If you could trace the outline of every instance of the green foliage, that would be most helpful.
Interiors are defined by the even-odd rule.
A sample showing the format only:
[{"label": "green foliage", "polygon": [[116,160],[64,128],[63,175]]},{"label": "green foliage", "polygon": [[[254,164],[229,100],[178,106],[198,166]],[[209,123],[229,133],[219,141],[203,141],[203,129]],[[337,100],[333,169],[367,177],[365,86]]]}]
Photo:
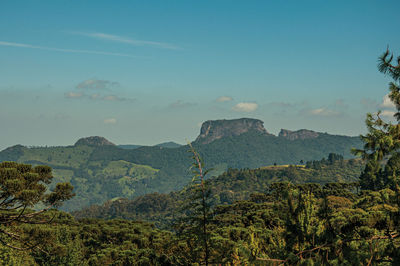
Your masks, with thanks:
[{"label": "green foliage", "polygon": [[[210,190],[210,204],[214,205],[225,204],[231,204],[238,200],[247,200],[259,194],[256,193],[264,193],[270,189],[270,185],[275,182],[289,181],[296,184],[307,183],[318,183],[322,184],[334,182],[353,182],[357,181],[363,167],[361,160],[351,159],[349,160],[337,161],[332,164],[323,165],[320,169],[310,169],[300,166],[276,166],[266,167],[259,169],[230,169],[220,176],[207,179],[205,183]],[[163,228],[170,227],[179,216],[181,208],[185,203],[190,202],[192,195],[196,194],[195,188],[188,186],[181,190],[167,194],[153,193],[137,197],[131,200],[127,199],[119,199],[106,202],[103,206],[93,205],[80,211],[74,212],[75,217],[112,218],[120,218],[136,220],[145,220],[155,222],[157,226]]]},{"label": "green foliage", "polygon": [[[266,192],[252,195],[249,200],[237,201],[233,204],[219,205],[212,208],[212,214],[207,221],[207,233],[210,238],[209,262],[213,264],[234,265],[271,265],[275,263],[293,265],[397,265],[400,261],[400,238],[399,215],[400,191],[388,189],[377,191],[365,191],[357,192],[357,184],[344,183],[310,184],[294,184],[286,182],[271,184]],[[40,231],[45,231],[52,244],[44,245],[43,249],[7,253],[0,250],[0,260],[19,263],[21,257],[38,265],[129,265],[184,265],[201,263],[205,252],[201,247],[201,232],[190,232],[191,238],[180,237],[177,231],[161,231],[149,223],[115,219],[111,220],[85,219],[77,220],[62,212],[57,212],[51,226],[40,224],[41,229],[36,232],[31,224],[19,228],[21,235],[32,235]],[[201,220],[195,220],[200,222],[189,227],[201,229]]]},{"label": "green foliage", "polygon": [[400,147],[400,88],[398,84],[400,69],[399,60],[397,66],[392,64],[393,56],[388,50],[379,58],[379,63],[378,68],[382,73],[387,74],[392,77],[393,81],[389,86],[390,92],[388,96],[395,106],[397,111],[394,116],[397,120],[396,124],[384,121],[381,117],[380,111],[376,114],[367,114],[366,122],[368,133],[360,136],[364,143],[364,149],[353,149],[353,153],[361,155],[363,159],[367,160],[367,164],[360,178],[360,183],[363,189],[377,190],[389,187],[393,189],[399,184],[398,173],[399,170],[398,165],[400,155],[399,151]]},{"label": "green foliage", "polygon": [[[271,186],[270,192],[264,195],[264,201],[257,197],[257,201],[241,201],[232,205],[216,207],[214,219],[215,229],[211,232],[216,234],[215,238],[222,242],[220,249],[213,251],[223,263],[235,263],[262,264],[276,262],[301,265],[311,263],[318,264],[339,265],[348,264],[355,265],[372,263],[382,265],[399,259],[391,250],[399,248],[400,243],[397,238],[398,230],[390,220],[390,216],[398,211],[399,206],[395,201],[397,192],[391,190],[379,191],[372,202],[370,193],[357,194],[351,187],[346,188],[339,184],[328,184],[324,186],[296,185],[282,183]],[[347,195],[346,197],[335,195]]]},{"label": "green foliage", "polygon": [[[101,204],[109,200],[119,197],[132,198],[154,192],[165,193],[180,189],[189,184],[192,177],[188,167],[191,163],[187,155],[188,146],[174,146],[174,148],[166,148],[172,145],[145,147],[135,147],[135,149],[123,149],[113,145],[99,146],[80,145],[64,147],[44,147],[28,148],[18,145],[0,152],[0,162],[9,160],[38,165],[50,165],[54,170],[55,182],[69,182],[75,187],[76,197],[65,203],[61,209],[66,210],[77,210],[93,204]],[[328,155],[329,152],[334,152],[348,158],[350,155],[348,151],[351,147],[360,147],[360,138],[320,134],[318,138],[292,141],[282,137],[268,136],[251,131],[239,136],[222,138],[205,145],[194,142],[193,146],[205,160],[206,165],[214,169],[209,176],[217,176],[230,168],[255,168],[274,164],[292,164],[297,163],[301,160],[316,160]]]},{"label": "green foliage", "polygon": [[23,251],[5,250],[0,249],[0,262],[9,265],[121,265],[171,265],[174,258],[171,254],[172,248],[168,249],[169,244],[172,238],[172,234],[168,232],[157,230],[150,224],[142,222],[137,222],[122,220],[112,220],[108,221],[91,219],[77,220],[73,219],[70,215],[62,212],[56,212],[51,225],[24,225],[19,228],[21,235],[31,236],[35,231],[46,232],[51,241],[47,240],[41,248]]},{"label": "green foliage", "polygon": [[[47,189],[45,185],[50,183],[53,177],[50,166],[39,166],[33,167],[30,165],[13,162],[2,162],[0,165],[0,241],[3,246],[18,250],[27,250],[36,248],[40,248],[39,245],[46,243],[49,237],[46,231],[40,230],[35,225],[27,236],[22,236],[19,231],[21,224],[45,224],[50,222],[52,218],[46,217],[45,212],[50,210],[50,208],[59,206],[65,201],[74,196],[72,192],[73,188],[69,183],[58,183],[52,192],[46,193]],[[30,209],[38,204],[44,204],[49,206],[43,209],[34,211]]]}]

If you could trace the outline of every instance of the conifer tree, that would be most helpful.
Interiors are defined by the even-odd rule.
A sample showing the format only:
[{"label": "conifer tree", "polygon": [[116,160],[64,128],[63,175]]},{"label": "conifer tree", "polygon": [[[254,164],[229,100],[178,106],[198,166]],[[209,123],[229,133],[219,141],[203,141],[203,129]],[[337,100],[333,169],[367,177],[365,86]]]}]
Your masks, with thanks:
[{"label": "conifer tree", "polygon": [[[46,193],[47,188],[45,184],[50,184],[53,177],[50,166],[39,166],[33,167],[30,165],[13,162],[2,162],[0,165],[0,243],[8,247],[19,250],[26,250],[35,248],[48,236],[39,230],[33,230],[29,236],[23,236],[18,233],[18,226],[22,224],[43,224],[51,222],[52,218],[45,214],[51,208],[60,206],[63,202],[74,196],[72,192],[73,188],[69,183],[58,183],[52,193]],[[38,210],[31,210],[38,204],[43,204],[48,207]]]},{"label": "conifer tree", "polygon": [[[396,123],[388,122],[382,119],[382,113],[380,110],[375,114],[367,113],[366,125],[369,133],[360,136],[364,143],[364,148],[359,150],[353,150],[354,154],[360,155],[368,162],[360,178],[360,185],[362,189],[369,189],[376,190],[388,187],[394,187],[398,181],[392,166],[396,164],[394,160],[397,160],[400,146],[400,88],[398,83],[400,78],[400,56],[396,59],[397,63],[393,63],[394,56],[388,49],[379,59],[378,67],[379,71],[391,77],[393,81],[389,83],[389,92],[388,97],[393,103],[396,109],[395,115]],[[391,163],[391,171],[386,171],[382,163],[386,160]]]}]

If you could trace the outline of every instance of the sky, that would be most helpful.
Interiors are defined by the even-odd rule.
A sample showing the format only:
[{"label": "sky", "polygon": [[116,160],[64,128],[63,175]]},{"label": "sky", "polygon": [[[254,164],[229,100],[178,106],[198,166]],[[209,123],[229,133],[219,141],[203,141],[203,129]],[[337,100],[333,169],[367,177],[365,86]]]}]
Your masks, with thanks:
[{"label": "sky", "polygon": [[400,56],[399,15],[400,1],[308,1],[239,1],[225,0],[179,1],[175,0],[143,1],[1,0],[0,6],[0,150],[16,144],[31,146],[49,146],[72,145],[81,137],[102,136],[117,144],[133,144],[152,145],[167,141],[182,143],[195,139],[200,130],[201,123],[207,120],[240,118],[245,117],[261,119],[267,131],[277,134],[281,128],[295,130],[304,128],[327,133],[355,136],[367,132],[364,123],[367,112],[382,110],[387,119],[391,119],[393,108],[387,98],[389,78],[377,71],[377,58],[388,48]]}]

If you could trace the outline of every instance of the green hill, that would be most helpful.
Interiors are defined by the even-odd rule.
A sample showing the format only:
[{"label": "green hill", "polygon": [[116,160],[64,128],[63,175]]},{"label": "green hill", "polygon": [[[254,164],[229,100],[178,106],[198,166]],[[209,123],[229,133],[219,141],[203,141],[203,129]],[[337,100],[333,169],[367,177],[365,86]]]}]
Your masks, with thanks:
[{"label": "green hill", "polygon": [[[19,145],[8,148],[0,152],[0,161],[14,161],[38,165],[48,165],[53,168],[56,182],[69,181],[75,188],[76,197],[63,206],[63,210],[77,210],[89,205],[102,203],[111,199],[121,197],[131,198],[153,192],[166,193],[183,188],[192,178],[189,168],[191,164],[191,160],[187,145],[170,147],[172,145],[152,146],[144,146],[133,149],[123,149],[100,137],[93,137],[79,140],[74,146],[60,147],[39,147],[29,148]],[[301,161],[318,160],[332,152],[342,155],[346,158],[351,158],[350,149],[354,147],[361,148],[361,140],[357,137],[340,136],[323,133],[316,133],[296,139],[296,132],[291,132],[291,137],[271,135],[264,130],[260,129],[260,121],[256,120],[256,128],[249,128],[243,133],[232,134],[217,127],[224,127],[225,120],[212,123],[214,128],[203,133],[193,145],[203,158],[208,168],[213,168],[212,175],[217,176],[230,168],[257,168],[275,164],[297,164]],[[229,126],[237,130],[241,129],[229,120]],[[248,120],[239,119],[240,126]],[[206,133],[212,132],[213,142]]]},{"label": "green hill", "polygon": [[[231,204],[240,200],[248,200],[259,193],[266,193],[272,183],[279,182],[290,182],[294,184],[316,183],[321,185],[334,182],[357,182],[364,165],[361,160],[357,159],[331,161],[324,159],[321,161],[307,162],[307,167],[303,165],[298,166],[290,165],[284,165],[270,166],[252,170],[248,169],[230,169],[219,176],[211,178],[207,180],[208,184],[211,189],[212,206]],[[77,218],[103,218],[108,219],[117,218],[121,218],[133,220],[142,220],[154,222],[161,227],[168,227],[175,219],[179,215],[180,207],[190,196],[191,191],[187,187],[179,191],[173,192],[167,194],[153,193],[140,196],[132,200],[126,199],[119,199],[106,202],[104,205],[94,205],[74,213]]]}]

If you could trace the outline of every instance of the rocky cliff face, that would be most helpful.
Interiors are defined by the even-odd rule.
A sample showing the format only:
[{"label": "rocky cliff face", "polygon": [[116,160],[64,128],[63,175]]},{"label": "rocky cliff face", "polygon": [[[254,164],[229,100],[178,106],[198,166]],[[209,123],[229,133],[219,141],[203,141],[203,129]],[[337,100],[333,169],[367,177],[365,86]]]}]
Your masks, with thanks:
[{"label": "rocky cliff face", "polygon": [[263,134],[270,135],[266,130],[263,125],[263,121],[256,119],[244,118],[239,119],[227,120],[210,120],[203,123],[201,129],[200,135],[195,140],[203,144],[208,144],[215,140],[225,137],[237,136],[250,131],[255,131]]},{"label": "rocky cliff face", "polygon": [[281,137],[291,140],[302,139],[300,140],[309,139],[317,138],[319,135],[319,133],[309,130],[303,129],[295,131],[285,130],[287,129],[281,129],[281,130],[278,136]]},{"label": "rocky cliff face", "polygon": [[111,146],[109,145],[115,146],[115,144],[109,141],[103,137],[97,136],[90,136],[92,137],[83,138],[79,139],[75,144],[75,146],[80,146],[84,145],[91,146]]}]

